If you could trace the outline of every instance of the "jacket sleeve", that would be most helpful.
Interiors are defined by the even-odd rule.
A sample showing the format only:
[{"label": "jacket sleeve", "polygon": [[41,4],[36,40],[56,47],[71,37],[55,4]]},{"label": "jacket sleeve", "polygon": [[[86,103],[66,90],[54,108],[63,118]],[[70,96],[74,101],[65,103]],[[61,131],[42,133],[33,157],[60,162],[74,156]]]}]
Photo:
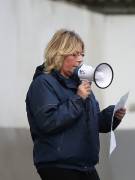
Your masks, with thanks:
[{"label": "jacket sleeve", "polygon": [[75,95],[68,99],[63,102],[59,102],[61,101],[57,98],[57,95],[53,88],[48,84],[48,82],[42,79],[43,80],[36,81],[31,87],[29,98],[30,110],[34,117],[34,121],[40,130],[41,130],[45,133],[55,133],[64,129],[70,126],[77,121],[78,117],[81,115],[83,108],[83,100],[80,96]]},{"label": "jacket sleeve", "polygon": [[[98,112],[99,128],[99,132],[102,133],[106,133],[111,131],[112,118],[113,112],[115,106],[113,105],[109,106],[103,110],[101,112],[100,110],[98,102],[97,103]],[[112,129],[115,130],[120,123],[121,121],[114,117],[113,120],[113,124]]]}]

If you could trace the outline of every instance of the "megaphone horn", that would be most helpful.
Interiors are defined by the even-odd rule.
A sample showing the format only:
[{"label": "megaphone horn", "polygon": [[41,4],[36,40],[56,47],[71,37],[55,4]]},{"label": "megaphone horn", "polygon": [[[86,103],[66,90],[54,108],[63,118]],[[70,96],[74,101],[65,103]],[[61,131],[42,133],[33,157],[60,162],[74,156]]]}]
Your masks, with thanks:
[{"label": "megaphone horn", "polygon": [[94,81],[95,83],[98,87],[103,89],[109,87],[112,82],[114,77],[114,73],[112,67],[107,63],[102,63],[98,65],[95,69],[93,79],[94,77]]},{"label": "megaphone horn", "polygon": [[107,63],[102,63],[98,65],[95,69],[91,66],[85,65],[86,64],[81,65],[81,66],[78,70],[78,76],[80,79],[81,80],[87,80],[91,82],[92,81],[94,81],[97,87],[101,88],[103,89],[108,87],[112,83],[114,75],[112,67]]}]

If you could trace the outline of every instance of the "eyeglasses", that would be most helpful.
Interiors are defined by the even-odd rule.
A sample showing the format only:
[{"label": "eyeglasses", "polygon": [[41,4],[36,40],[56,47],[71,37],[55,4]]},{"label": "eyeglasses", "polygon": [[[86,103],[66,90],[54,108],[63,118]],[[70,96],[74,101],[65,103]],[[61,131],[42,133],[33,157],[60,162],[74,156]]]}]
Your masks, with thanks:
[{"label": "eyeglasses", "polygon": [[80,52],[75,52],[77,53],[70,54],[75,57],[80,56],[84,57],[84,53]]}]

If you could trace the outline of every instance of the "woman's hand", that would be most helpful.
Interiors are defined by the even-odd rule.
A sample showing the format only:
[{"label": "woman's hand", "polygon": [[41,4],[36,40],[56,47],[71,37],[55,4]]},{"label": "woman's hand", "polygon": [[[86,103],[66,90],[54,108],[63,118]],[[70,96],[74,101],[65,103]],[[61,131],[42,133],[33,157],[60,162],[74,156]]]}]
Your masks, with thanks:
[{"label": "woman's hand", "polygon": [[122,108],[120,109],[119,109],[115,112],[114,117],[115,117],[120,120],[122,120],[126,113],[126,108]]},{"label": "woman's hand", "polygon": [[78,86],[77,95],[81,96],[84,100],[85,99],[90,95],[91,91],[91,83],[90,82],[86,80],[87,81],[82,81],[82,83]]}]

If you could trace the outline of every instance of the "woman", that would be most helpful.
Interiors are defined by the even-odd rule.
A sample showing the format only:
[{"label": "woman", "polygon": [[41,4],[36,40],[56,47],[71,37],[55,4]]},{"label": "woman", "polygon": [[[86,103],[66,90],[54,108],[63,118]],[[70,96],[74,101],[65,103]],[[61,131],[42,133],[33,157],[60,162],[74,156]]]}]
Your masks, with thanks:
[{"label": "woman", "polygon": [[[99,177],[95,168],[95,166],[98,162],[99,158],[99,133],[108,133],[111,129],[111,120],[114,106],[110,106],[100,112],[98,103],[91,89],[91,84],[86,81],[81,82],[74,74],[74,70],[83,62],[84,50],[84,43],[78,34],[73,31],[70,31],[65,29],[61,29],[55,33],[45,49],[45,63],[37,68],[34,77],[27,94],[26,101],[27,114],[33,142],[34,143],[33,156],[35,166],[42,180],[53,180],[58,178],[60,180],[99,180]],[[114,130],[118,125],[125,114],[126,110],[124,109],[120,109],[115,113],[113,127]]]}]

